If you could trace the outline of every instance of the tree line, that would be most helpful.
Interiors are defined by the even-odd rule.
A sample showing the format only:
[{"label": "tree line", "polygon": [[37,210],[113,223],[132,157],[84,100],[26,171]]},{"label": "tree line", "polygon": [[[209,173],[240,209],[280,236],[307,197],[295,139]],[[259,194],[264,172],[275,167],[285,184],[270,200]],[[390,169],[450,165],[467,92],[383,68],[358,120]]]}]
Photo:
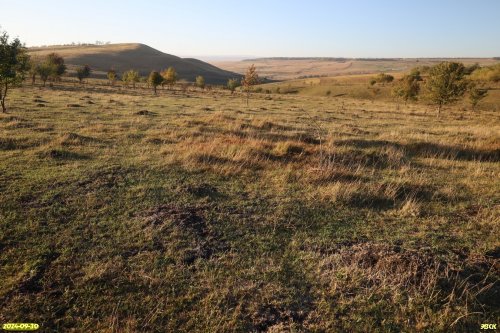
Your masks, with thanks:
[{"label": "tree line", "polygon": [[[2,111],[6,113],[6,97],[10,88],[21,85],[25,81],[27,77],[31,78],[32,85],[35,85],[38,76],[45,87],[47,81],[57,82],[61,80],[62,75],[67,72],[67,67],[65,63],[64,58],[56,53],[51,53],[43,57],[30,57],[25,47],[18,38],[10,41],[8,34],[4,31],[0,31],[0,102],[2,107]],[[126,86],[131,85],[133,89],[138,82],[144,82],[153,89],[154,94],[157,94],[157,87],[167,85],[171,90],[178,80],[178,74],[172,66],[161,72],[153,71],[146,77],[141,77],[138,71],[132,69],[125,71],[122,75],[121,79]],[[230,90],[232,94],[238,86],[243,86],[247,94],[247,103],[252,86],[258,83],[259,79],[254,66],[252,65],[245,76],[241,81],[237,79],[229,79],[226,86]],[[90,77],[92,70],[89,65],[78,66],[75,70],[76,76],[82,85],[86,78]],[[116,70],[111,69],[107,73],[107,77],[110,84],[114,85],[118,79],[118,74]],[[194,85],[204,90],[206,86],[205,78],[201,75],[196,77]]]}]

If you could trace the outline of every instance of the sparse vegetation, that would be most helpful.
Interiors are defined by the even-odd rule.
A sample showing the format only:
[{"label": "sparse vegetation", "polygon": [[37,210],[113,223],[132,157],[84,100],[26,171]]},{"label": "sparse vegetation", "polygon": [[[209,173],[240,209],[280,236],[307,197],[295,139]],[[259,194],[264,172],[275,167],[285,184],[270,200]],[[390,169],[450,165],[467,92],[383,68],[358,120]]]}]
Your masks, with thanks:
[{"label": "sparse vegetation", "polygon": [[[1,322],[26,320],[26,313],[46,331],[185,332],[288,332],[404,332],[464,332],[476,330],[478,324],[498,319],[498,216],[499,126],[496,112],[482,110],[462,119],[463,111],[453,107],[438,120],[426,113],[427,105],[412,104],[411,108],[394,112],[395,103],[338,97],[283,95],[270,99],[256,93],[250,107],[226,91],[159,92],[155,99],[145,90],[109,87],[104,79],[92,91],[63,81],[51,90],[28,86],[13,90],[10,98],[16,109],[0,118],[0,245],[0,303]],[[310,119],[321,124],[321,134],[309,124]],[[43,100],[47,107],[35,106]],[[359,84],[366,88],[366,77]]]},{"label": "sparse vegetation", "polygon": [[[31,58],[19,40],[10,41],[5,32],[0,37],[0,101],[5,113],[5,97],[9,92],[9,114],[0,113],[0,322],[36,322],[42,332],[263,332],[474,332],[484,323],[496,323],[500,317],[500,225],[499,220],[500,184],[500,91],[491,59],[467,59],[465,64],[431,59],[405,59],[287,58],[283,61],[315,62],[307,71],[293,69],[300,80],[269,81],[265,73],[273,64],[261,66],[250,65],[242,82],[239,74],[224,71],[195,59],[174,57],[140,44],[103,45],[102,41],[78,48],[89,54],[65,58],[75,47],[38,48]],[[330,77],[317,69],[326,64],[350,75]],[[430,102],[438,107],[449,106],[439,120],[427,113]],[[244,99],[231,96],[241,82]],[[123,83],[114,84],[120,71]],[[400,109],[399,102],[414,102]],[[161,11],[167,19],[175,14]],[[398,71],[393,64],[404,63]]]}]

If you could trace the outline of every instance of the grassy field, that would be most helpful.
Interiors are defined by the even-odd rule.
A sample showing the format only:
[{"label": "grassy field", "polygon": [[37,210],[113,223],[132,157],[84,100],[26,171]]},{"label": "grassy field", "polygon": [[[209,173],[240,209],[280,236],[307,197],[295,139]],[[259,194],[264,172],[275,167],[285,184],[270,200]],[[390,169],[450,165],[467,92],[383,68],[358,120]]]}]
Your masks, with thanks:
[{"label": "grassy field", "polygon": [[[279,92],[283,94],[293,94],[318,97],[327,96],[331,98],[346,97],[368,101],[372,101],[395,102],[395,98],[392,93],[394,86],[404,73],[392,73],[396,80],[391,83],[370,85],[370,79],[374,78],[375,74],[349,75],[345,75],[333,77],[298,79],[265,84],[259,86],[264,91]],[[500,111],[500,83],[488,82],[484,84],[488,90],[488,94],[485,99],[480,102],[479,107],[485,110],[496,111]],[[453,107],[462,111],[470,111],[471,107],[467,95]],[[421,94],[419,103],[423,104],[427,103],[425,99],[425,83],[421,83]]]},{"label": "grassy field", "polygon": [[11,91],[8,114],[0,114],[0,322],[39,322],[43,332],[476,332],[482,323],[498,323],[500,312],[499,258],[500,114],[488,109],[472,113],[450,106],[439,119],[427,105],[398,106],[391,102],[300,95],[254,94],[247,108],[243,96],[222,91],[161,91],[154,97],[149,90],[130,90],[99,86],[56,85],[52,88],[26,87]]},{"label": "grassy field", "polygon": [[259,74],[263,77],[275,80],[287,80],[296,79],[309,76],[315,76],[320,77],[354,75],[369,74],[385,72],[391,73],[408,71],[415,67],[424,66],[432,66],[446,60],[455,61],[470,65],[478,63],[482,66],[487,66],[500,62],[491,58],[454,58],[450,59],[438,58],[424,58],[420,59],[412,58],[384,59],[362,59],[302,58],[258,58],[240,61],[210,61],[216,66],[226,70],[243,74],[251,64],[255,65]]}]

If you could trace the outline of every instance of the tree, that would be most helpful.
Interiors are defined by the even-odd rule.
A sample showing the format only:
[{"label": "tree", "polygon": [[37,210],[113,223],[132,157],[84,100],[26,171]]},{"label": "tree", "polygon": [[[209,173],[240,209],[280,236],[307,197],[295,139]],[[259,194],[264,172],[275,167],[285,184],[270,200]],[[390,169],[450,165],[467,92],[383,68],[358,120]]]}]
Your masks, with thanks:
[{"label": "tree", "polygon": [[17,38],[10,42],[8,34],[5,32],[0,32],[0,102],[3,112],[7,112],[6,103],[6,97],[10,87],[21,84],[29,68],[29,57],[24,46],[22,44]]},{"label": "tree", "polygon": [[135,89],[135,87],[136,83],[140,81],[140,79],[141,79],[138,71],[133,70],[129,70],[129,71],[124,72],[122,76],[122,80],[126,83],[127,87],[131,82],[133,88]]},{"label": "tree", "polygon": [[248,106],[251,88],[259,82],[259,78],[255,67],[253,63],[247,70],[245,75],[242,81],[242,85],[247,93],[247,106]]},{"label": "tree", "polygon": [[170,88],[171,89],[175,84],[178,78],[178,76],[174,68],[173,67],[169,67],[169,68],[161,73],[161,77],[162,76],[164,80],[163,80],[162,84],[167,84]]},{"label": "tree", "polygon": [[37,67],[37,73],[40,77],[43,83],[44,88],[46,84],[46,82],[51,75],[52,75],[54,71],[54,67],[49,63],[47,61],[40,63]]},{"label": "tree", "polygon": [[156,96],[157,92],[157,86],[163,83],[164,79],[164,78],[160,73],[156,71],[152,71],[149,76],[148,79],[149,84],[153,87],[154,93]]},{"label": "tree", "polygon": [[474,82],[470,83],[468,88],[469,90],[469,100],[471,104],[473,112],[475,110],[478,103],[487,96],[488,92],[487,89],[483,89],[478,87],[477,86]]},{"label": "tree", "polygon": [[81,84],[82,84],[84,79],[89,77],[92,71],[90,67],[91,66],[85,65],[78,68],[77,69],[77,77],[80,83]]},{"label": "tree", "polygon": [[429,72],[429,76],[426,82],[426,86],[429,98],[437,107],[438,115],[439,116],[443,105],[449,104],[461,98],[465,92],[467,87],[467,83],[464,79],[464,65],[456,62],[443,62],[430,68]]},{"label": "tree", "polygon": [[28,72],[30,79],[31,77],[32,85],[35,85],[36,79],[36,77],[39,73],[39,67],[41,63],[41,61],[37,58],[33,58],[33,56],[30,60],[29,67],[29,72]]},{"label": "tree", "polygon": [[233,94],[236,88],[240,86],[240,82],[236,79],[229,79],[227,83],[227,87],[231,92],[231,94]]},{"label": "tree", "polygon": [[116,69],[115,71],[112,67],[112,69],[108,70],[107,75],[108,80],[111,86],[115,86],[114,85],[116,81],[117,77]]},{"label": "tree", "polygon": [[66,72],[66,66],[63,57],[62,57],[56,53],[50,53],[47,57],[46,61],[52,68],[51,77],[52,77],[54,81],[59,81],[61,76]]},{"label": "tree", "polygon": [[421,81],[420,73],[417,69],[417,71],[413,71],[409,74],[400,79],[397,84],[394,88],[392,92],[394,96],[405,101],[406,104],[409,101],[413,101],[417,100],[418,95],[420,91],[420,86],[419,81]]},{"label": "tree", "polygon": [[203,76],[197,76],[196,79],[196,86],[202,89],[206,88],[205,87],[205,80]]}]

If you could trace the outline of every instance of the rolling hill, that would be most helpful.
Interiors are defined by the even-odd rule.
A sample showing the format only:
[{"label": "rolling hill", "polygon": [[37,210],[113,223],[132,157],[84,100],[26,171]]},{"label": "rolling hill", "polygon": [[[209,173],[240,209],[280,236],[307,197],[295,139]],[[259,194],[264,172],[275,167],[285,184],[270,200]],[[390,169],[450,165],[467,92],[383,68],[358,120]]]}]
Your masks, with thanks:
[{"label": "rolling hill", "polygon": [[181,58],[173,55],[167,54],[143,44],[131,43],[121,44],[73,46],[54,46],[30,48],[29,51],[32,56],[44,56],[54,51],[64,57],[70,71],[76,66],[87,64],[94,70],[94,75],[99,76],[104,76],[106,71],[113,68],[120,73],[127,70],[132,69],[138,70],[141,75],[147,75],[153,70],[161,71],[172,65],[179,74],[179,78],[190,81],[194,81],[197,75],[201,75],[205,78],[206,82],[212,84],[225,84],[229,78],[239,78],[241,75],[229,71],[223,70],[215,66],[196,59],[188,58]]}]

